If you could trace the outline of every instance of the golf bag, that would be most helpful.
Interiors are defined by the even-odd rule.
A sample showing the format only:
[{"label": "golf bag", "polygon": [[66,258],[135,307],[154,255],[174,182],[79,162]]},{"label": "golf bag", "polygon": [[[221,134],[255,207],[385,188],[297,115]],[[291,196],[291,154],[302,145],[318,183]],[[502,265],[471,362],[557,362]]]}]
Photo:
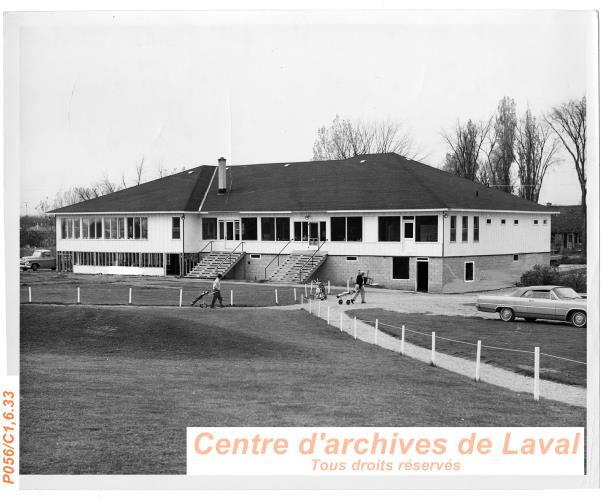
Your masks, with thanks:
[{"label": "golf bag", "polygon": [[321,300],[325,300],[327,299],[327,295],[326,291],[325,286],[320,280],[315,280],[314,283],[316,286],[314,297],[316,299]]}]

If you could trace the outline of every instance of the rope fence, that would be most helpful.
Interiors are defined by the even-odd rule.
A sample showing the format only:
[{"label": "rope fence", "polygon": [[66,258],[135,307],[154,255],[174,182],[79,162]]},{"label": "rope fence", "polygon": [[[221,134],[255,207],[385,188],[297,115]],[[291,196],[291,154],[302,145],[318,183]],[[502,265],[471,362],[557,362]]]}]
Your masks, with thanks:
[{"label": "rope fence", "polygon": [[[373,338],[374,345],[379,345],[378,337],[379,327],[390,328],[402,333],[400,337],[393,337],[400,341],[400,354],[405,355],[405,332],[431,338],[430,364],[435,367],[436,359],[436,339],[459,344],[471,346],[476,348],[475,370],[474,380],[479,381],[482,362],[481,357],[482,348],[498,351],[510,352],[529,355],[533,356],[533,395],[535,400],[539,400],[540,394],[540,357],[542,356],[580,365],[587,366],[586,362],[565,357],[541,352],[538,346],[531,350],[511,348],[482,344],[482,341],[472,342],[437,335],[435,331],[430,333],[408,328],[404,325],[395,325],[381,322],[377,319],[373,320],[359,319],[362,323],[369,325],[374,329]],[[357,323],[358,319],[352,315],[351,335],[354,339],[358,339]],[[346,314],[339,310],[339,318],[338,325],[341,332],[345,331],[343,317]],[[313,314],[313,298],[305,297],[309,304],[309,313]],[[317,317],[322,318],[321,301],[318,301]],[[331,309],[328,305],[326,323],[331,326],[330,313]],[[455,355],[448,354],[453,357],[460,357]],[[305,300],[303,296],[303,309]],[[423,349],[427,348],[414,345]]]}]

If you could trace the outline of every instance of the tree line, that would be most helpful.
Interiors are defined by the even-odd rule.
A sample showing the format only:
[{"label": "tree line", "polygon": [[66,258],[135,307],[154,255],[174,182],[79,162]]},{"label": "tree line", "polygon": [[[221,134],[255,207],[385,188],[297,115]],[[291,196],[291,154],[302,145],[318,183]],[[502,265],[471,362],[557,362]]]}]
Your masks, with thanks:
[{"label": "tree line", "polygon": [[[535,116],[529,107],[518,115],[515,99],[504,97],[499,102],[496,111],[485,120],[458,120],[453,130],[440,133],[448,149],[443,164],[438,166],[448,172],[537,203],[546,173],[551,166],[558,162],[561,149],[571,159],[578,177],[584,221],[583,243],[585,248],[586,193],[586,98],[572,99],[552,107],[548,112]],[[313,160],[345,159],[362,154],[394,152],[411,159],[421,159],[422,155],[410,133],[402,129],[398,122],[360,122],[336,116],[331,125],[319,127],[313,148]]]}]

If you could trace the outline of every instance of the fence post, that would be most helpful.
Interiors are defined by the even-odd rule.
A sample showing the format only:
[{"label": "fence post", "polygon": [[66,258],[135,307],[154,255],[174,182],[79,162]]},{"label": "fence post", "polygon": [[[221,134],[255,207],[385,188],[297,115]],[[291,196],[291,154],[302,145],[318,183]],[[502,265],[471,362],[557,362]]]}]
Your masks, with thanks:
[{"label": "fence post", "polygon": [[77,303],[80,304],[81,302],[80,287],[77,287]]},{"label": "fence post", "polygon": [[405,351],[405,327],[406,326],[402,325],[401,336],[401,355],[404,355]]},{"label": "fence post", "polygon": [[128,304],[132,305],[132,288],[129,288],[129,293]]},{"label": "fence post", "polygon": [[343,332],[343,313],[341,310],[340,315],[340,332]]},{"label": "fence post", "polygon": [[353,338],[356,339],[357,339],[357,321],[355,315],[353,318]]},{"label": "fence post", "polygon": [[179,299],[179,307],[182,307],[183,297],[183,290],[184,289],[180,288]]},{"label": "fence post", "polygon": [[436,340],[436,335],[435,331],[432,331],[432,336],[431,355],[431,365],[434,366],[435,366],[435,360]]},{"label": "fence post", "polygon": [[308,296],[307,291],[307,287],[306,282],[304,285],[303,283],[304,292],[304,296],[306,297]]},{"label": "fence post", "polygon": [[304,305],[304,297],[302,293],[301,296],[301,305]]},{"label": "fence post", "polygon": [[278,303],[278,291],[279,290],[275,289],[275,301],[277,305]]},{"label": "fence post", "polygon": [[350,290],[350,280],[351,279],[347,278],[347,292],[351,291]]},{"label": "fence post", "polygon": [[230,305],[233,306],[234,302],[234,294],[232,288],[230,291]]},{"label": "fence post", "polygon": [[374,338],[374,344],[377,345],[378,345],[378,319],[375,319],[375,323]]},{"label": "fence post", "polygon": [[534,357],[534,400],[539,400],[540,396],[540,382],[539,378],[540,358],[540,348],[535,346]]},{"label": "fence post", "polygon": [[297,293],[296,288],[293,289],[294,295],[294,301],[297,302]]},{"label": "fence post", "polygon": [[318,300],[318,317],[322,318],[321,317],[321,300]]},{"label": "fence post", "polygon": [[328,306],[327,311],[327,324],[330,325],[330,306]]},{"label": "fence post", "polygon": [[331,285],[330,280],[328,280],[328,284],[327,293],[330,294],[331,292]]},{"label": "fence post", "polygon": [[310,284],[310,293],[313,294],[313,281],[311,281]]},{"label": "fence post", "polygon": [[481,353],[481,346],[482,348],[481,340],[478,340],[477,343],[476,361],[475,374],[475,380],[478,381],[480,380],[480,373]]},{"label": "fence post", "polygon": [[32,291],[31,286],[28,286],[28,295],[29,301],[31,304],[32,300]]},{"label": "fence post", "polygon": [[313,314],[312,313],[312,302],[310,298],[308,298],[309,304],[309,313]]}]

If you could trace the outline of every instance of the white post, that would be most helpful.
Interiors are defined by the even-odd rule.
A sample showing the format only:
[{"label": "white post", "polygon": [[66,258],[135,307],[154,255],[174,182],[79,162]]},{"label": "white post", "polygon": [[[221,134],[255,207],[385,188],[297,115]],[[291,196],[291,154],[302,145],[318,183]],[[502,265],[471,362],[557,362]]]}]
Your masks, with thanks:
[{"label": "white post", "polygon": [[32,300],[32,292],[31,287],[28,287],[28,295],[29,301],[31,304]]},{"label": "white post", "polygon": [[230,305],[233,306],[234,302],[234,293],[232,289],[230,291]]},{"label": "white post", "polygon": [[80,287],[77,287],[77,303],[80,304],[81,300],[80,291]]},{"label": "white post", "polygon": [[312,302],[310,298],[308,299],[309,301],[309,313],[312,313]]},{"label": "white post", "polygon": [[180,288],[179,299],[179,307],[182,307],[183,297],[183,290],[184,289]]},{"label": "white post", "polygon": [[481,340],[478,340],[477,343],[476,361],[475,374],[475,380],[478,381],[480,380],[480,373],[481,353],[481,346],[482,348]]},{"label": "white post", "polygon": [[318,300],[318,317],[321,317],[321,300]]},{"label": "white post", "polygon": [[377,345],[378,345],[378,319],[375,319],[375,323],[374,338],[374,344]]},{"label": "white post", "polygon": [[355,315],[353,318],[353,338],[356,339],[357,339],[357,321]]},{"label": "white post", "polygon": [[132,304],[132,288],[129,288],[129,293],[128,304]]},{"label": "white post", "polygon": [[534,355],[534,400],[539,400],[540,394],[540,387],[539,372],[540,366],[539,368],[540,362],[540,348],[535,346]]},{"label": "white post", "polygon": [[401,355],[404,355],[405,351],[405,327],[406,326],[402,325],[401,336]]},{"label": "white post", "polygon": [[431,355],[431,365],[435,365],[435,360],[436,340],[436,335],[435,331],[432,331],[432,336]]},{"label": "white post", "polygon": [[313,294],[313,281],[311,281],[310,284],[310,293]]},{"label": "white post", "polygon": [[330,294],[331,292],[331,284],[329,280],[328,282],[327,293]]},{"label": "white post", "polygon": [[328,305],[327,312],[327,324],[330,325],[330,308]]},{"label": "white post", "polygon": [[297,292],[296,288],[293,289],[294,295],[294,301],[297,302]]},{"label": "white post", "polygon": [[301,305],[304,305],[304,297],[302,293],[301,296]]},{"label": "white post", "polygon": [[344,313],[340,312],[340,332],[343,332],[343,314]]},{"label": "white post", "polygon": [[350,290],[350,280],[351,279],[347,278],[347,290],[345,291],[349,292]]},{"label": "white post", "polygon": [[304,291],[304,295],[306,298],[308,294],[307,293],[307,287],[306,282],[305,284],[303,284]]},{"label": "white post", "polygon": [[275,301],[277,305],[278,303],[278,291],[279,290],[275,289]]}]

